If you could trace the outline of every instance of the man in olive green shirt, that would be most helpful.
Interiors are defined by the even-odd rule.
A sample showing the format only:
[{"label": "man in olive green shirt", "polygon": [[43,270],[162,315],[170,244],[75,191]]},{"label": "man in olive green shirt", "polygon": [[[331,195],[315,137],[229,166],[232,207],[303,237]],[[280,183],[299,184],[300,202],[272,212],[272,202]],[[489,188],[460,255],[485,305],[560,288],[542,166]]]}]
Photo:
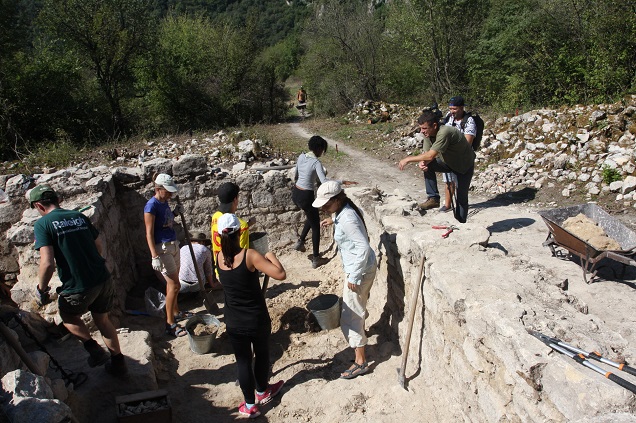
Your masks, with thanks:
[{"label": "man in olive green shirt", "polygon": [[465,223],[468,215],[468,192],[474,171],[474,161],[476,156],[474,151],[462,132],[453,127],[440,125],[436,116],[431,111],[425,111],[417,120],[424,138],[423,147],[424,153],[416,156],[410,156],[401,160],[398,165],[401,170],[410,162],[419,162],[419,166],[424,172],[425,183],[428,200],[420,206],[424,209],[430,209],[439,206],[439,193],[437,185],[436,172],[453,173],[457,179],[457,205],[455,209],[455,217],[460,223]]}]

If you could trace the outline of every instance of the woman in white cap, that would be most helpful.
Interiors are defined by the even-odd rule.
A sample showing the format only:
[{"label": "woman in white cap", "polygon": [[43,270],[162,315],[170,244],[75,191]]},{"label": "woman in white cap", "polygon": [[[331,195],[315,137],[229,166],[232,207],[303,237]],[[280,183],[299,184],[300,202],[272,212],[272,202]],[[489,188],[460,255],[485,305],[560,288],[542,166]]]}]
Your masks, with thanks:
[{"label": "woman in white cap", "polygon": [[144,208],[144,217],[146,237],[152,260],[152,266],[158,276],[166,281],[166,302],[165,306],[166,316],[166,334],[176,337],[180,337],[186,334],[185,330],[177,324],[177,320],[182,320],[193,314],[190,313],[180,313],[178,308],[177,299],[180,288],[179,275],[180,257],[179,246],[173,226],[175,216],[183,211],[180,205],[175,206],[174,210],[170,209],[169,200],[178,189],[172,177],[166,174],[158,174],[154,179],[154,195],[146,204]]},{"label": "woman in white cap", "polygon": [[221,249],[216,258],[219,279],[224,289],[225,303],[224,315],[228,337],[232,345],[237,363],[239,383],[244,396],[244,402],[239,405],[239,414],[252,419],[260,415],[257,404],[265,404],[280,392],[285,381],[281,380],[274,384],[269,384],[270,363],[269,358],[269,339],[271,332],[271,321],[259,280],[259,271],[277,280],[285,280],[286,273],[282,265],[272,252],[268,252],[263,256],[255,249],[245,249],[240,247],[240,221],[234,214],[225,213],[217,221],[217,230],[221,238]]},{"label": "woman in white cap", "polygon": [[342,372],[340,378],[351,379],[368,372],[368,366],[365,353],[367,341],[365,330],[366,308],[370,290],[374,281],[377,265],[375,254],[369,242],[368,234],[362,212],[345,194],[340,183],[336,181],[327,181],[319,187],[313,206],[333,216],[322,221],[321,226],[335,225],[334,239],[338,246],[346,275],[343,291],[343,305],[341,315],[341,328],[349,344],[355,350],[355,361],[349,368]]}]

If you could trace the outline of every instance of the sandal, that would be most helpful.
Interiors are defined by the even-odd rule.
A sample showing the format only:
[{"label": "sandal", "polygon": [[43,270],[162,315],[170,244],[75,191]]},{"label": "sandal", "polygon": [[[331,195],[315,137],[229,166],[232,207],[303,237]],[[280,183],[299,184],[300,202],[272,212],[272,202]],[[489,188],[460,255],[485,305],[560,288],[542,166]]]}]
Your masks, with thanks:
[{"label": "sandal", "polygon": [[186,335],[186,331],[180,326],[176,323],[172,324],[166,324],[165,332],[167,336],[168,335],[175,337],[181,337]]},{"label": "sandal", "polygon": [[366,373],[369,369],[367,361],[361,364],[358,364],[354,362],[353,366],[346,370],[341,374],[340,378],[345,379],[352,379],[358,376]]},{"label": "sandal", "polygon": [[188,311],[180,311],[174,316],[175,322],[179,322],[193,317],[195,316],[195,314]]}]

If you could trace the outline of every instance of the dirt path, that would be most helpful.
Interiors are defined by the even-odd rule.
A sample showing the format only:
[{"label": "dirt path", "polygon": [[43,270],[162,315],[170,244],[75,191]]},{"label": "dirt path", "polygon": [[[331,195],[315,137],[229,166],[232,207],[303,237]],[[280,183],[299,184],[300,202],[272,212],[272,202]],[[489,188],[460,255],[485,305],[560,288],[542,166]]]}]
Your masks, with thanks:
[{"label": "dirt path", "polygon": [[[391,165],[379,159],[370,156],[363,151],[347,146],[346,142],[324,137],[333,151],[338,147],[338,151],[344,153],[347,157],[336,164],[337,178],[343,180],[352,180],[364,185],[375,187],[387,193],[391,193],[398,189],[402,192],[407,194],[416,200],[424,200],[425,194],[422,174],[413,163],[405,171],[400,171],[397,165]],[[290,130],[301,138],[308,139],[312,134],[306,130],[298,123],[290,123]]]}]

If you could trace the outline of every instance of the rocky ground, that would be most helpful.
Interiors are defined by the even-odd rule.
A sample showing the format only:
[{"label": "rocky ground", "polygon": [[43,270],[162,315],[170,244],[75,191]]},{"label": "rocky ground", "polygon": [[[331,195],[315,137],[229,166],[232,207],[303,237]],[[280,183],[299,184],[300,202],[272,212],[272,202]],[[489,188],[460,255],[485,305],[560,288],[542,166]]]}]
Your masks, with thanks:
[{"label": "rocky ground", "polygon": [[[636,283],[636,270],[631,266],[621,281],[601,271],[602,283],[587,285],[582,282],[580,268],[572,261],[554,258],[542,244],[548,230],[536,213],[538,209],[583,202],[588,198],[595,200],[636,231],[634,199],[629,188],[629,165],[634,163],[632,115],[625,112],[629,105],[622,109],[606,107],[607,125],[599,129],[590,123],[586,133],[572,127],[550,127],[551,118],[570,114],[557,111],[540,111],[500,120],[484,145],[479,171],[490,178],[487,185],[478,174],[470,202],[474,207],[469,218],[470,225],[487,229],[491,234],[487,264],[496,271],[499,257],[518,257],[515,265],[532,272],[539,268],[548,268],[555,280],[569,279],[570,295],[577,300],[562,307],[584,308],[586,312],[617,327],[630,326]],[[453,421],[460,416],[451,412],[457,405],[425,400],[431,396],[440,397],[443,387],[426,385],[426,375],[408,372],[406,377],[420,379],[405,390],[398,383],[396,369],[401,365],[400,345],[388,337],[378,321],[369,321],[371,373],[350,381],[338,379],[339,373],[348,366],[352,356],[339,330],[319,331],[306,310],[307,302],[320,293],[340,293],[342,270],[328,231],[324,232],[322,245],[329,262],[317,269],[312,269],[307,254],[285,249],[277,252],[288,273],[287,281],[271,281],[266,298],[274,322],[271,348],[273,380],[287,380],[281,396],[265,407],[263,420],[274,422],[302,421],[387,422],[400,418],[415,421]],[[125,316],[120,325],[132,331],[143,330],[151,334],[154,356],[153,363],[159,387],[168,390],[175,422],[236,421],[236,408],[241,401],[231,349],[221,329],[211,354],[197,355],[190,350],[188,338],[168,339],[163,334],[163,321],[145,316]],[[417,149],[416,138],[410,133],[412,112],[398,124],[396,118],[389,136],[376,128],[365,120],[350,130],[355,118],[345,125],[351,136],[342,134],[342,122],[321,122],[308,120],[283,126],[278,132],[303,141],[314,133],[327,135],[332,146],[324,161],[332,177],[356,181],[381,193],[398,192],[417,201],[424,197],[421,175],[414,166],[400,173],[396,161]],[[152,156],[206,151],[210,157],[232,157],[239,166],[247,166],[241,155],[253,154],[253,146],[245,146],[243,151],[224,133],[203,139],[186,139],[182,144],[168,140],[156,141],[126,153],[114,152],[112,162],[130,165]],[[114,396],[125,393],[125,382],[105,376],[96,397],[79,388],[74,394],[76,401],[83,402],[84,416],[95,422],[111,422],[114,417]],[[422,228],[435,224],[453,224],[451,215],[434,211],[421,216]],[[594,179],[601,176],[608,165],[622,176],[620,188]],[[521,148],[517,142],[530,132],[529,127],[555,138],[557,131],[564,140],[540,141],[537,134]],[[292,157],[276,154],[274,149],[267,153],[271,164],[287,164]],[[466,257],[462,265],[466,270],[481,266],[483,257]],[[182,307],[200,313],[205,312],[198,299],[185,301]],[[589,152],[596,138],[607,143],[605,152]],[[494,162],[485,158],[488,150],[511,156]],[[124,343],[131,357],[141,344],[132,338]],[[606,135],[615,125],[622,134],[618,139]],[[571,158],[590,159],[586,164],[569,165]],[[108,405],[91,408],[86,401],[101,401]],[[620,349],[633,361],[633,347],[625,348]],[[566,162],[562,168],[553,164],[556,159]],[[357,131],[367,136],[365,141],[356,137]],[[579,112],[591,119],[592,110]],[[623,332],[628,342],[634,336]],[[427,342],[423,337],[412,342]],[[626,144],[629,139],[632,143],[631,151]],[[93,370],[94,379],[102,378]]]},{"label": "rocky ground", "polygon": [[[263,408],[265,420],[273,422],[304,421],[390,422],[398,418],[416,421],[454,421],[459,415],[451,413],[455,405],[423,400],[431,395],[439,396],[444,387],[427,385],[425,380],[404,389],[398,383],[396,369],[401,365],[400,346],[388,338],[376,321],[369,321],[371,373],[351,381],[338,379],[339,372],[348,366],[352,356],[339,330],[317,332],[316,324],[307,315],[306,304],[319,293],[339,293],[341,286],[341,268],[328,232],[324,232],[322,245],[330,262],[317,269],[311,269],[307,254],[289,250],[277,251],[289,275],[284,282],[271,281],[266,300],[274,323],[272,341],[272,380],[285,379],[286,384],[279,398]],[[475,207],[470,216],[470,226],[488,228],[491,234],[488,264],[494,271],[507,263],[498,264],[497,256],[519,256],[515,263],[531,272],[547,266],[552,278],[561,280],[570,278],[569,298],[572,303],[569,307],[583,308],[597,319],[612,321],[616,325],[625,325],[636,284],[636,270],[629,268],[622,283],[612,282],[612,273],[601,273],[607,282],[587,285],[582,282],[580,269],[576,263],[551,257],[548,249],[540,245],[548,231],[536,213],[536,201],[522,192],[488,199],[482,195],[471,194],[471,202]],[[166,389],[171,399],[174,421],[200,422],[209,421],[229,422],[238,419],[236,408],[241,401],[231,349],[222,330],[210,354],[196,355],[190,349],[187,338],[167,339],[162,334],[162,320],[135,315],[127,318],[121,323],[132,330],[149,330],[153,338],[154,362],[159,387]],[[379,193],[399,192],[416,200],[424,195],[420,174],[413,168],[400,172],[391,157],[381,159],[348,145],[346,140],[329,138],[332,145],[339,144],[339,157],[330,157],[327,166],[331,175],[364,183],[371,181]],[[452,223],[452,217],[446,213],[430,212],[421,217],[423,225]],[[285,129],[301,139],[308,139],[311,129],[303,124],[292,124]],[[479,266],[480,257],[466,257],[463,266],[468,269]],[[183,304],[197,312],[205,312],[196,299]],[[113,421],[108,415],[93,416],[94,421]],[[634,228],[631,213],[620,217]],[[117,392],[117,381],[110,380],[112,392]],[[406,377],[427,378],[412,371]],[[510,227],[502,228],[501,222],[510,222]]]}]

